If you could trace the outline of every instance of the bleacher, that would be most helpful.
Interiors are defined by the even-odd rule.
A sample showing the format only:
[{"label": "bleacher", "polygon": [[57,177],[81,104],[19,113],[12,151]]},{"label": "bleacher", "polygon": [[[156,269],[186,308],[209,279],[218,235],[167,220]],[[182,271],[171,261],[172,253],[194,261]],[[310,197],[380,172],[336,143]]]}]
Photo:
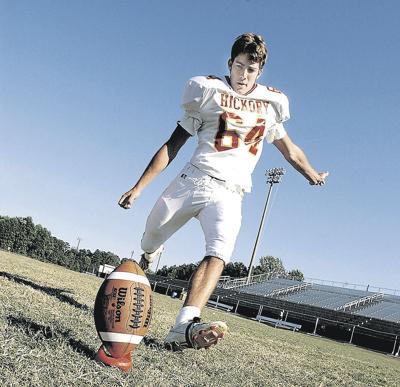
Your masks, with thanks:
[{"label": "bleacher", "polygon": [[280,297],[280,298],[285,299],[292,302],[296,302],[335,310],[339,310],[343,306],[348,303],[359,299],[366,296],[366,294],[355,294],[352,292],[348,292],[347,289],[342,289],[333,291],[330,289],[325,289],[320,285],[315,285],[311,288],[309,288],[303,292]]},{"label": "bleacher", "polygon": [[307,288],[312,285],[307,283],[281,278],[276,279],[270,279],[262,282],[254,283],[247,285],[240,286],[240,290],[246,293],[253,294],[257,294],[267,296],[273,296],[289,294],[298,292]]},{"label": "bleacher", "polygon": [[[343,311],[354,315],[384,320],[390,322],[400,323],[400,296],[392,295],[385,295],[364,290],[321,284],[304,282],[282,278],[275,278],[260,282],[226,289],[218,287],[210,299],[212,301],[224,302],[223,300],[232,296],[237,300],[253,302],[260,304],[260,297],[267,297],[269,300],[268,305],[279,308],[280,303],[274,303],[272,300],[274,299],[307,306],[327,309],[335,311]],[[151,275],[151,281],[153,285],[165,289],[165,295],[175,290],[179,292],[183,289],[187,290],[188,282],[180,280],[153,275]]]},{"label": "bleacher", "polygon": [[400,297],[392,296],[385,296],[381,302],[367,305],[356,310],[354,314],[370,317],[383,320],[391,321],[395,322],[400,323]]},{"label": "bleacher", "polygon": [[[397,321],[397,310],[400,314],[400,308],[392,304],[379,308],[378,304],[383,302],[384,296],[382,293],[375,293],[365,290],[355,289],[303,282],[287,279],[276,278],[257,283],[241,286],[237,289],[241,292],[277,298],[291,302],[319,307],[334,310],[354,311],[358,310],[361,312],[368,309],[369,304],[374,309],[369,309],[371,313],[377,313],[381,316],[385,316],[385,309],[389,312],[387,316],[390,317],[390,321]],[[366,316],[377,317],[368,312],[367,314],[357,313],[361,315]]]},{"label": "bleacher", "polygon": [[161,292],[167,295],[172,295],[175,291],[178,298],[181,296],[183,291],[187,291],[188,285],[188,281],[165,277],[152,274],[149,274],[148,277],[152,287],[153,291]]},{"label": "bleacher", "polygon": [[[301,325],[301,331],[352,343],[384,352],[393,354],[393,349],[400,345],[400,296],[397,295],[398,291],[394,291],[395,296],[386,294],[375,298],[373,296],[383,294],[362,289],[350,289],[343,286],[331,286],[313,283],[304,287],[302,282],[284,279],[264,280],[257,277],[257,283],[249,285],[244,285],[245,281],[237,281],[241,285],[235,288],[230,284],[226,287],[220,286],[215,289],[208,302],[208,306],[251,318],[260,318],[266,321],[284,321],[290,324]],[[188,288],[188,282],[159,276],[149,275],[149,279],[153,289],[160,293],[169,294],[175,289],[179,294]],[[383,289],[375,288],[378,292]]]},{"label": "bleacher", "polygon": [[188,281],[176,279],[174,278],[165,277],[157,275],[152,274],[147,276],[150,278],[153,283],[157,283],[158,282],[164,284],[169,284],[173,285],[177,287],[187,288],[188,282]]}]

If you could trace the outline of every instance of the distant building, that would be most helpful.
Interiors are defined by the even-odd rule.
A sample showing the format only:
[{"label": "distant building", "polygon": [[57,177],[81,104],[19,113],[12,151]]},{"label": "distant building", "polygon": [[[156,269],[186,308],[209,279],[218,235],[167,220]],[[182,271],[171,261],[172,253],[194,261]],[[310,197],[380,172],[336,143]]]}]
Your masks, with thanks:
[{"label": "distant building", "polygon": [[97,272],[97,276],[99,276],[103,278],[107,277],[115,268],[116,267],[111,265],[105,264],[104,265],[100,265]]}]

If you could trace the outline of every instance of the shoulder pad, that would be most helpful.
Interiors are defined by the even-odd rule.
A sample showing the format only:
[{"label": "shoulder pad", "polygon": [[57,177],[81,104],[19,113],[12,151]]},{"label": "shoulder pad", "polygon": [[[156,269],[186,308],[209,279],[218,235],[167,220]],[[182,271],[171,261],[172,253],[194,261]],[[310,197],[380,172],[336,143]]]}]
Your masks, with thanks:
[{"label": "shoulder pad", "polygon": [[209,75],[206,77],[209,81],[211,79],[215,80],[219,80],[221,81],[223,80],[219,77],[213,75]]},{"label": "shoulder pad", "polygon": [[186,84],[183,92],[182,101],[182,106],[187,110],[196,109],[200,104],[206,88],[206,84],[207,80],[205,76],[197,76],[188,80]]},{"label": "shoulder pad", "polygon": [[290,118],[289,107],[289,102],[287,97],[284,93],[277,89],[273,87],[268,86],[264,86],[264,91],[265,99],[269,101],[273,106],[277,113],[277,117],[280,122],[284,122]]},{"label": "shoulder pad", "polygon": [[207,76],[196,76],[190,79],[188,83],[196,83],[199,87],[210,88],[217,88],[221,86],[221,84],[225,84],[222,78],[213,75],[209,75]]},{"label": "shoulder pad", "polygon": [[282,94],[283,93],[279,90],[273,87],[269,86],[267,86],[267,88],[268,90],[273,92]]}]

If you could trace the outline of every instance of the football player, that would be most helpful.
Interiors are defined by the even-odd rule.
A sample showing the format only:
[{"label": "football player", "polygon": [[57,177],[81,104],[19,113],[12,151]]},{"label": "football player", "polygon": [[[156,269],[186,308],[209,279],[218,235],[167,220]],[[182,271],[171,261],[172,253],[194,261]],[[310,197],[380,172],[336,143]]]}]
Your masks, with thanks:
[{"label": "football player", "polygon": [[135,185],[119,199],[119,205],[125,209],[129,209],[148,184],[171,163],[180,149],[190,137],[197,136],[198,144],[192,157],[158,199],[147,220],[141,243],[143,252],[140,264],[146,270],[163,248],[163,243],[175,232],[193,217],[200,221],[206,243],[205,255],[190,281],[186,300],[165,340],[166,347],[172,348],[207,348],[217,343],[227,332],[226,323],[219,321],[206,323],[200,321],[200,313],[214,290],[225,265],[230,260],[241,223],[241,206],[244,193],[251,191],[251,175],[261,154],[264,140],[275,145],[287,161],[308,180],[311,185],[323,185],[329,173],[316,171],[310,164],[302,150],[292,142],[283,125],[289,118],[289,106],[287,97],[280,91],[257,83],[267,58],[267,49],[263,37],[252,33],[247,33],[238,37],[233,44],[228,62],[229,76],[197,76],[189,80],[183,92],[182,106],[184,113],[167,142],[158,150]]}]

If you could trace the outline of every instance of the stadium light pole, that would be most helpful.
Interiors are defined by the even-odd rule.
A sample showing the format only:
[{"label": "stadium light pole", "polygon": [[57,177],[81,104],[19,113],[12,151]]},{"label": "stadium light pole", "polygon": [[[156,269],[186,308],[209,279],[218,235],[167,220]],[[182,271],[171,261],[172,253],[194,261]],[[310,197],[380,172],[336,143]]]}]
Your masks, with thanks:
[{"label": "stadium light pole", "polygon": [[255,257],[259,241],[260,236],[263,228],[267,211],[272,190],[274,184],[280,183],[281,179],[286,172],[284,168],[274,168],[266,170],[267,182],[269,187],[264,207],[260,223],[252,254],[248,270],[248,274],[246,284],[249,284],[252,272],[253,266],[254,257]]},{"label": "stadium light pole", "polygon": [[157,273],[160,261],[161,256],[165,249],[165,247],[163,247],[158,256],[157,266],[156,267],[155,274]]},{"label": "stadium light pole", "polygon": [[80,242],[82,241],[82,238],[78,236],[77,239],[78,243],[77,244],[76,250],[79,251]]}]

